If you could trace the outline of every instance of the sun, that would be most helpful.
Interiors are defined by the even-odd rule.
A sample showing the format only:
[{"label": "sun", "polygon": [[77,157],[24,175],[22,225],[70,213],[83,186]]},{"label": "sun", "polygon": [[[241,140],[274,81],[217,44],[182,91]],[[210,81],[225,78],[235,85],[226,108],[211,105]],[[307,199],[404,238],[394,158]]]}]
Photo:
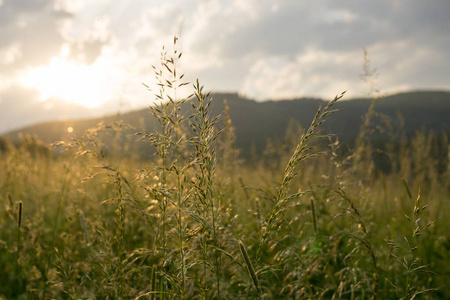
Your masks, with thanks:
[{"label": "sun", "polygon": [[68,102],[78,104],[90,108],[98,107],[100,105],[114,97],[111,86],[108,87],[108,76],[107,71],[98,64],[88,65],[77,64],[76,62],[57,57],[52,59],[48,65],[30,69],[23,77],[22,82],[24,86],[38,90],[42,101],[52,98],[57,98]]}]

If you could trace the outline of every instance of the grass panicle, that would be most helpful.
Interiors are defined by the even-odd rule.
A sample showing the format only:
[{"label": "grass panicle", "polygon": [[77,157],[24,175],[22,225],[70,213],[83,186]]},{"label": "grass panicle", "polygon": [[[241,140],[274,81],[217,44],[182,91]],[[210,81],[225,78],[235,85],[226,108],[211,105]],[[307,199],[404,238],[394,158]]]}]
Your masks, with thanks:
[{"label": "grass panicle", "polygon": [[262,292],[257,275],[255,271],[251,260],[249,256],[246,248],[243,242],[239,240],[238,245],[245,262],[250,278],[251,278],[257,292],[258,296],[262,297]]}]

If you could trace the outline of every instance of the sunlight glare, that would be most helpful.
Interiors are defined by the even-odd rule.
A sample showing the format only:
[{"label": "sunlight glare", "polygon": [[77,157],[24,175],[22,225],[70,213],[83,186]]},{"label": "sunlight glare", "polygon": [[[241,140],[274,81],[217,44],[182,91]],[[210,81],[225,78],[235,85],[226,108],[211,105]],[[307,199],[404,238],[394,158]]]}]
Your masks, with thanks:
[{"label": "sunlight glare", "polygon": [[82,105],[86,107],[92,108],[96,107],[114,97],[114,92],[110,83],[108,86],[107,71],[98,64],[88,65],[81,65],[74,62],[62,59],[58,57],[51,60],[48,66],[43,66],[32,69],[27,72],[23,78],[22,82],[26,87],[38,89],[41,100],[45,100],[55,97],[71,103]]}]

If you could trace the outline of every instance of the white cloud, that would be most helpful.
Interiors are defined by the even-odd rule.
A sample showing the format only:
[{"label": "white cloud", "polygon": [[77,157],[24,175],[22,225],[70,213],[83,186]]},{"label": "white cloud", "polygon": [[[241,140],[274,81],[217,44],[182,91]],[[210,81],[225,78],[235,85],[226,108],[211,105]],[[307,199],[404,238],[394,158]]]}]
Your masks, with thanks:
[{"label": "white cloud", "polygon": [[88,1],[86,0],[54,0],[53,5],[53,9],[57,11],[62,11],[74,14],[86,7]]},{"label": "white cloud", "polygon": [[352,77],[356,77],[354,74],[360,71],[362,63],[362,52],[345,54],[324,52],[318,49],[311,48],[291,60],[281,57],[263,58],[256,61],[251,67],[245,79],[240,92],[250,97],[261,99],[281,99],[310,96],[329,98],[345,90],[352,89],[353,95],[357,94],[362,87],[359,83],[356,86],[352,84]]}]

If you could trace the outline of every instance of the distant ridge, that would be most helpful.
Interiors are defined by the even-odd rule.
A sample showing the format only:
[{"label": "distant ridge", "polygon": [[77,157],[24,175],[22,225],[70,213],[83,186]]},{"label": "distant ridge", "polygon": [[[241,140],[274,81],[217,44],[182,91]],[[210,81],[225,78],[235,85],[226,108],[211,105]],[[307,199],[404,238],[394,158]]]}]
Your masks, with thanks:
[{"label": "distant ridge", "polygon": [[[226,100],[230,109],[230,116],[236,131],[236,145],[244,154],[248,154],[252,146],[260,151],[265,146],[267,139],[280,139],[284,137],[289,124],[293,120],[299,123],[303,128],[308,127],[318,107],[326,102],[319,99],[304,98],[300,99],[258,102],[242,97],[235,93],[215,93],[213,97],[212,111],[214,115],[222,114],[224,107],[224,100]],[[440,91],[416,91],[387,96],[379,100],[375,107],[375,111],[385,116],[394,131],[402,128],[404,134],[407,138],[412,136],[419,130],[431,131],[437,134],[444,132],[450,135],[450,92]],[[21,134],[35,136],[46,143],[62,140],[68,140],[73,136],[79,135],[100,122],[110,123],[114,121],[121,120],[134,126],[139,127],[143,126],[149,132],[155,124],[153,117],[146,108],[118,115],[112,115],[101,118],[60,121],[42,123],[6,133],[2,137],[16,141]],[[356,139],[364,117],[373,99],[352,99],[337,102],[335,106],[338,110],[324,125],[324,132],[336,134],[342,142],[351,145]],[[183,109],[187,115],[190,105],[184,105]],[[68,133],[67,127],[73,127],[74,133]],[[381,123],[381,119],[376,121]]]}]

